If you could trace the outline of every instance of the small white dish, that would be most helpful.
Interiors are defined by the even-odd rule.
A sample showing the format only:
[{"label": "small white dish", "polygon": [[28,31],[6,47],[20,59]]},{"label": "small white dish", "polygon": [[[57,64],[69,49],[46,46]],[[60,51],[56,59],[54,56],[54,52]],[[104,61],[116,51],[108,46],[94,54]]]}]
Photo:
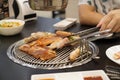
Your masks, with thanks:
[{"label": "small white dish", "polygon": [[83,77],[92,77],[101,76],[103,80],[110,80],[106,74],[103,70],[93,70],[89,71],[85,71],[81,72]]},{"label": "small white dish", "polygon": [[114,62],[120,65],[120,59],[117,59],[117,61],[114,57],[114,55],[115,53],[120,51],[120,45],[116,45],[114,46],[113,46],[107,49],[106,52],[107,57]]},{"label": "small white dish", "polygon": [[54,24],[53,26],[55,29],[56,30],[65,30],[70,27],[72,27],[72,25],[76,23],[77,19],[73,18],[67,18],[63,20],[62,20],[59,22]]},{"label": "small white dish", "polygon": [[31,76],[31,80],[39,80],[47,78],[51,78],[49,79],[53,78],[55,80],[84,80],[84,77],[93,77],[98,76],[102,77],[103,80],[110,80],[103,70],[93,70],[89,71],[85,71],[71,72],[59,73],[45,74],[35,74]]}]

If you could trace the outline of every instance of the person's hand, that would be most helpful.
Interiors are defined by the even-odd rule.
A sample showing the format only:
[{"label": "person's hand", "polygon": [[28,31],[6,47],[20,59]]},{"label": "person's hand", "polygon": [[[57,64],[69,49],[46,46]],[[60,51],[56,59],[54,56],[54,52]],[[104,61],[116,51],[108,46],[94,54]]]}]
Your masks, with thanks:
[{"label": "person's hand", "polygon": [[118,10],[114,10],[110,12],[102,18],[98,25],[97,26],[97,27],[101,27],[100,30],[111,29],[111,32],[120,32],[120,9]]}]

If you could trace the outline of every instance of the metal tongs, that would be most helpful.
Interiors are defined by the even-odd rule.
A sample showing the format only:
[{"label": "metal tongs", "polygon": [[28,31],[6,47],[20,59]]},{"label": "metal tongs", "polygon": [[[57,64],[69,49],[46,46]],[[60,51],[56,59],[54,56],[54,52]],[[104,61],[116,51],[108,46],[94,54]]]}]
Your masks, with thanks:
[{"label": "metal tongs", "polygon": [[120,80],[120,67],[110,66],[108,65],[105,67],[106,73],[111,79]]},{"label": "metal tongs", "polygon": [[103,30],[104,31],[99,31],[100,28],[99,27],[96,27],[88,29],[75,33],[73,33],[69,36],[73,36],[78,35],[81,37],[79,38],[69,42],[68,44],[78,41],[82,39],[86,39],[90,41],[92,41],[103,38],[111,37],[113,34],[114,33],[110,33],[111,29]]}]

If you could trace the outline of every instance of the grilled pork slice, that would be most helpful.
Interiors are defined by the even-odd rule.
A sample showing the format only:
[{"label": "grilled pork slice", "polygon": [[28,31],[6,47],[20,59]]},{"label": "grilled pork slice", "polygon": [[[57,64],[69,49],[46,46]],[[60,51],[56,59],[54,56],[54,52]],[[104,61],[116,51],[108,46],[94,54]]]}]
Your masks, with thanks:
[{"label": "grilled pork slice", "polygon": [[57,47],[57,45],[60,40],[56,41],[58,40],[55,41],[48,46],[50,49],[56,49]]},{"label": "grilled pork slice", "polygon": [[116,53],[114,55],[115,60],[116,59],[120,59],[120,51]]},{"label": "grilled pork slice", "polygon": [[38,59],[45,60],[51,59],[55,57],[56,57],[56,52],[51,49],[47,47],[44,47],[43,45],[43,47],[35,45],[30,47],[31,48],[27,49],[29,48],[25,49],[26,46],[24,45],[25,46],[20,46],[20,48],[19,49],[25,52],[30,55],[31,55],[36,58]]},{"label": "grilled pork slice", "polygon": [[66,44],[67,42],[68,44],[69,40],[68,38],[65,38],[57,40],[48,46],[50,49],[58,49],[63,48]]},{"label": "grilled pork slice", "polygon": [[51,49],[47,48],[47,47],[33,46],[29,49],[28,54],[29,54],[33,56],[38,59],[45,60],[51,59],[55,57],[56,57],[56,52]]},{"label": "grilled pork slice", "polygon": [[36,40],[26,44],[29,44],[31,46],[37,45],[42,46],[46,46],[51,44],[60,40],[62,40],[62,38],[61,37],[53,36],[46,36],[42,37]]},{"label": "grilled pork slice", "polygon": [[37,40],[37,42],[39,45],[44,45],[45,46],[49,45],[54,42],[62,39],[61,37],[53,36],[48,36],[40,38]]},{"label": "grilled pork slice", "polygon": [[21,50],[25,52],[28,52],[30,47],[30,45],[28,44],[24,44],[18,48],[20,49],[18,50]]},{"label": "grilled pork slice", "polygon": [[71,52],[69,57],[70,61],[74,61],[79,57],[81,53],[80,52],[80,48],[79,47],[77,48],[73,51]]},{"label": "grilled pork slice", "polygon": [[62,37],[66,37],[71,35],[72,33],[71,32],[61,31],[56,31],[56,35]]},{"label": "grilled pork slice", "polygon": [[45,32],[35,32],[37,33],[32,33],[31,36],[24,39],[25,43],[28,43],[38,39],[39,38],[49,36],[56,36],[56,34]]},{"label": "grilled pork slice", "polygon": [[61,40],[57,43],[57,49],[63,48],[66,44],[67,42],[68,44],[69,40],[68,38],[65,38]]}]

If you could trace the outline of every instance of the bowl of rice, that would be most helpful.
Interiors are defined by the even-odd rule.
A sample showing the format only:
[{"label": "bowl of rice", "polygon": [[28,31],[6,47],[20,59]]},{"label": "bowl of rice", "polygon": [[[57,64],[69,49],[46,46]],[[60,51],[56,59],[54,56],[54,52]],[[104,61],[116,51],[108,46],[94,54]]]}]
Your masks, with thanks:
[{"label": "bowl of rice", "polygon": [[15,35],[21,32],[24,26],[25,22],[26,21],[15,19],[7,19],[3,20],[0,20],[0,35],[9,36]]}]

